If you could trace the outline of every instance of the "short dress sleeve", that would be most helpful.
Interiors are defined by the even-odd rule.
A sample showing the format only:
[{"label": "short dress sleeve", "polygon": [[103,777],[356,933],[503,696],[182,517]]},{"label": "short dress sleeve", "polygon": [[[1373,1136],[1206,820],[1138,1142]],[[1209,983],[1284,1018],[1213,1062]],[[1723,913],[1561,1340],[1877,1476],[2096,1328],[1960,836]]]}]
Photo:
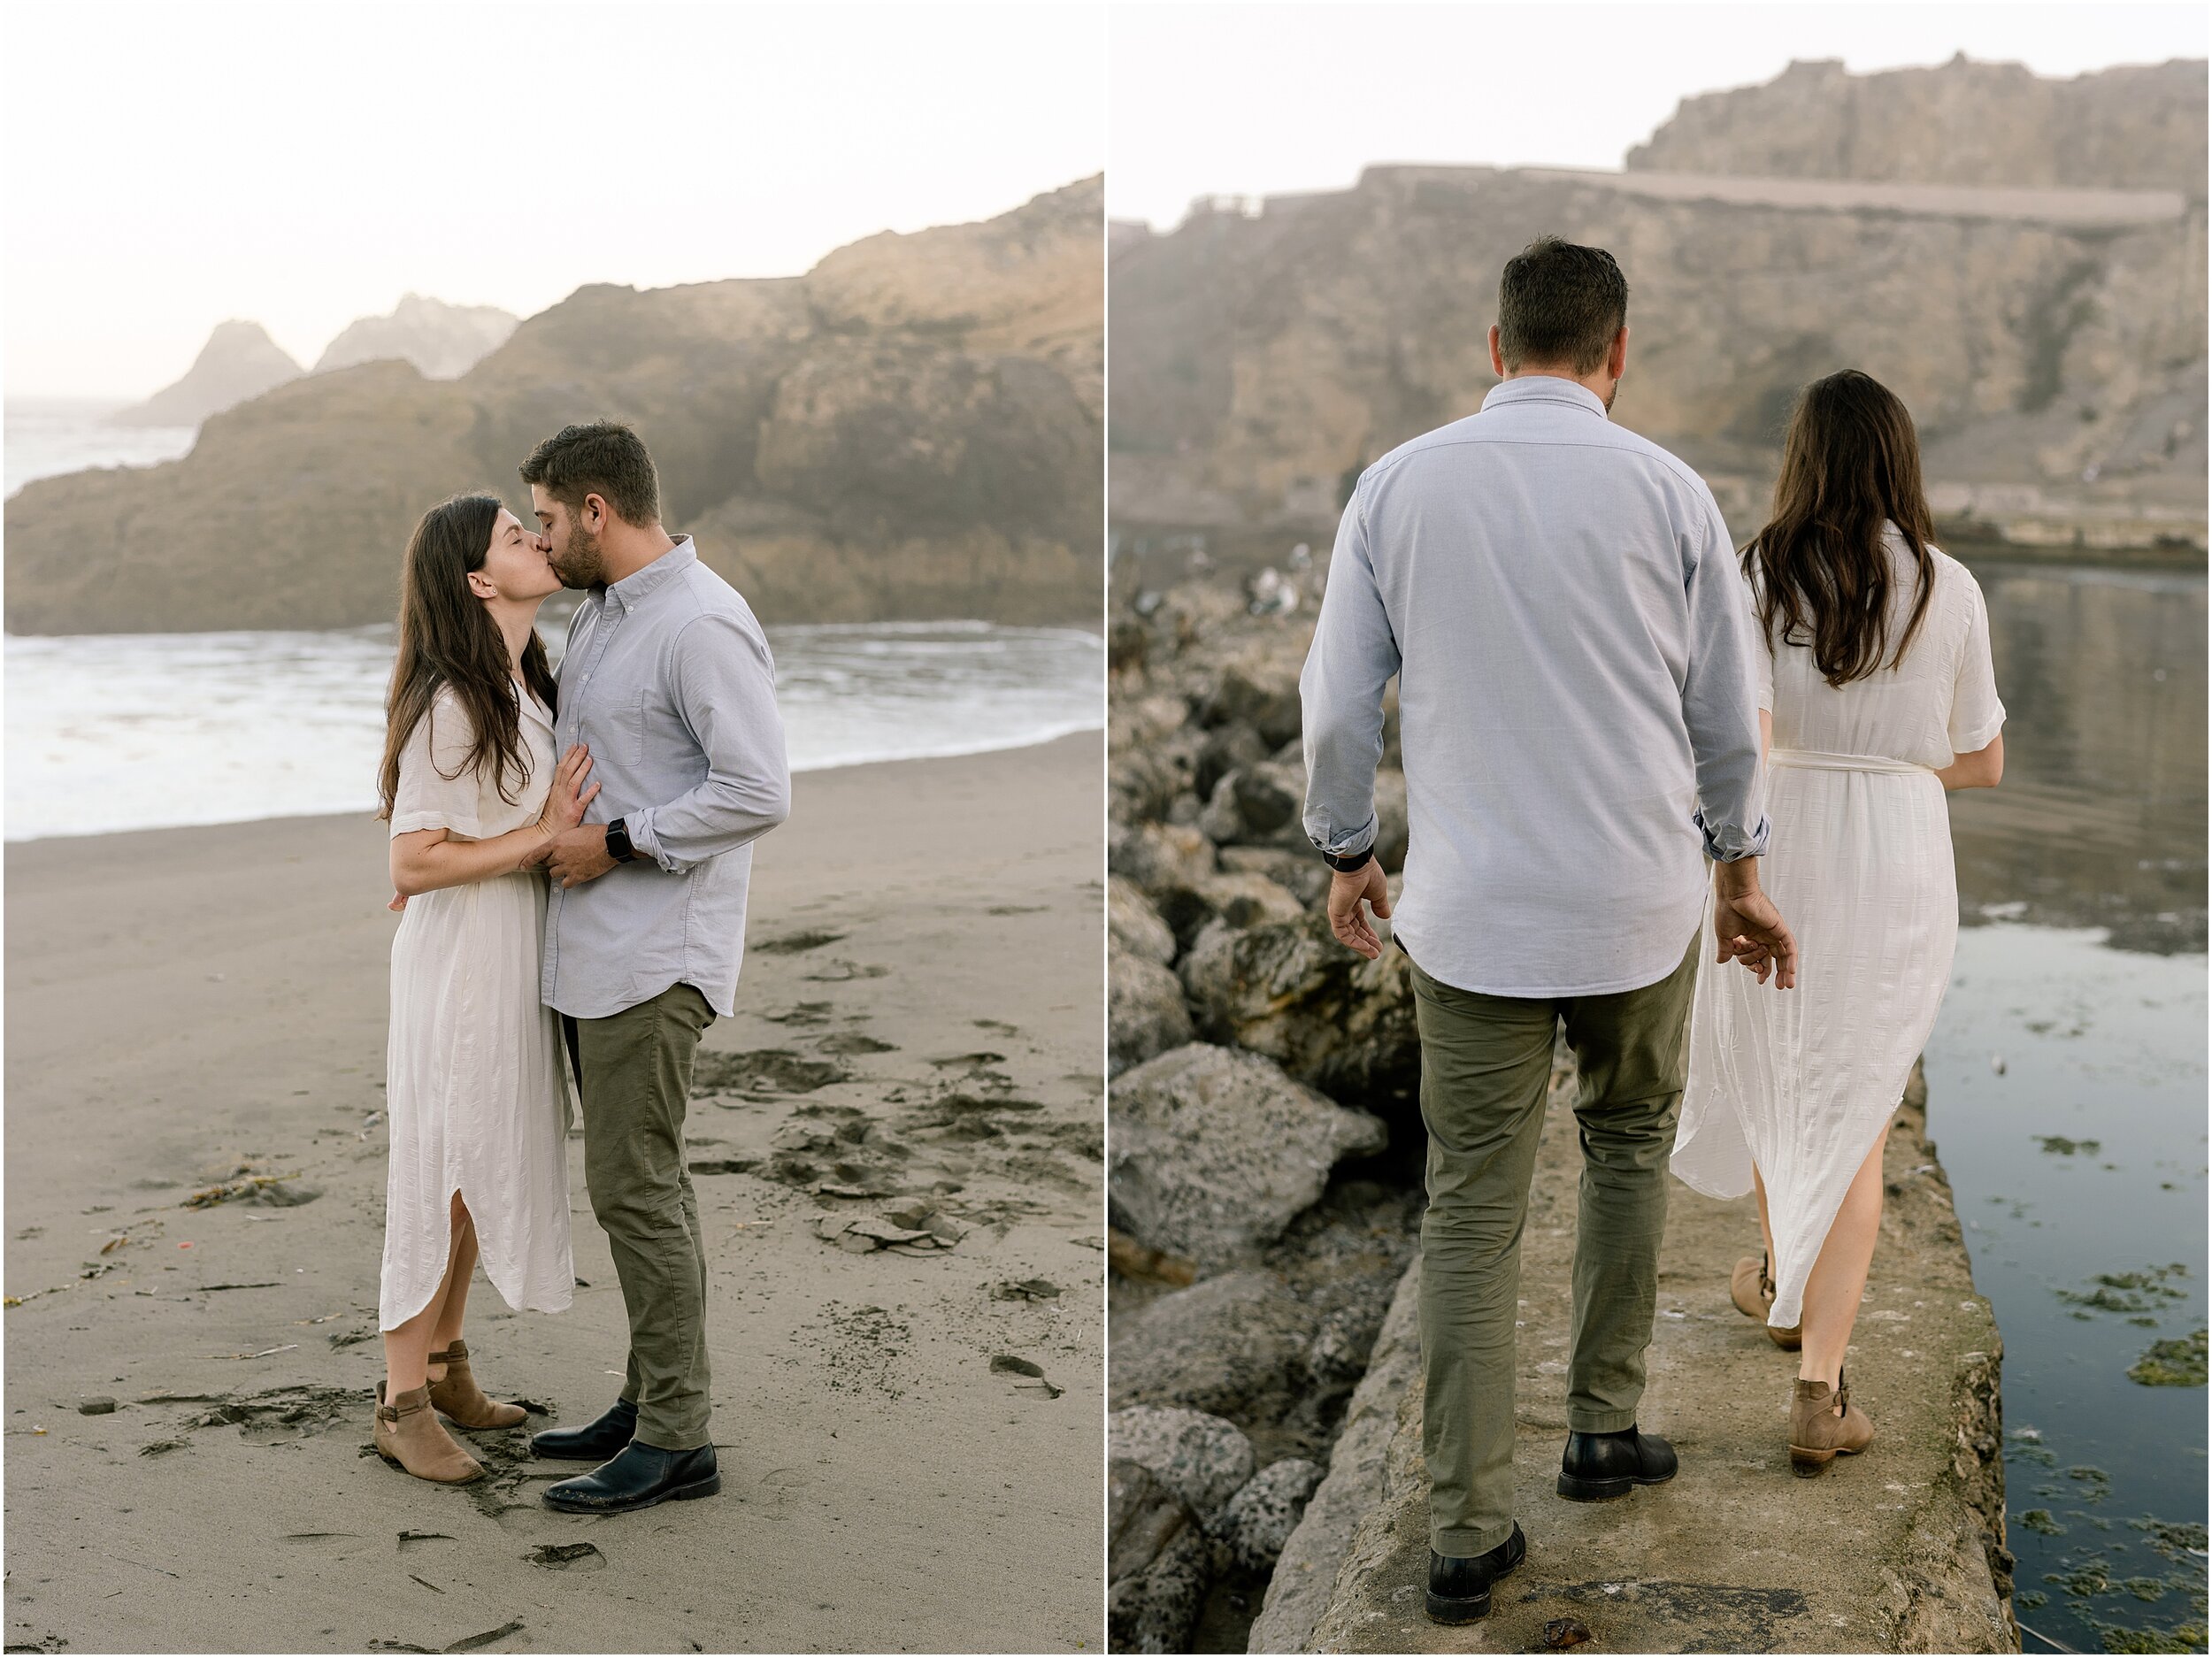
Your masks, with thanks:
[{"label": "short dress sleeve", "polygon": [[474,738],[473,726],[465,709],[449,689],[441,687],[428,710],[408,737],[400,755],[399,777],[391,821],[392,836],[438,827],[471,839],[484,839],[480,814],[480,793],[477,771],[468,760]]},{"label": "short dress sleeve", "polygon": [[2001,733],[2006,716],[1994,679],[1989,624],[1984,595],[1970,573],[1960,569],[1970,610],[1968,628],[1959,653],[1947,723],[1948,738],[1954,756],[1971,754],[1986,748]]},{"label": "short dress sleeve", "polygon": [[1774,704],[1774,660],[1772,645],[1758,613],[1758,587],[1755,574],[1747,573],[1743,583],[1744,602],[1748,613],[1755,646],[1749,653],[1756,705],[1761,710],[1771,713]]}]

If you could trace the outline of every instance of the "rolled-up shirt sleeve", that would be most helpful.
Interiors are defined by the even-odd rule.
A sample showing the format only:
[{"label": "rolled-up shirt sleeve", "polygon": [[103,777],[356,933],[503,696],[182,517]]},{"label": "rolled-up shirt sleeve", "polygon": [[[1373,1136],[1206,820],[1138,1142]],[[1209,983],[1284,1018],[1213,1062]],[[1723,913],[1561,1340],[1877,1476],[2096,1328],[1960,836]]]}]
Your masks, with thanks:
[{"label": "rolled-up shirt sleeve", "polygon": [[1372,566],[1365,527],[1364,480],[1340,519],[1316,631],[1301,677],[1302,748],[1308,779],[1302,825],[1316,848],[1338,856],[1353,856],[1370,848],[1376,838],[1375,779],[1383,751],[1384,689],[1401,666],[1400,650]]},{"label": "rolled-up shirt sleeve", "polygon": [[677,710],[707,757],[707,777],[672,801],[625,816],[633,847],[670,873],[681,873],[709,858],[746,845],[788,818],[790,791],[784,733],[775,697],[773,663],[766,641],[750,615],[708,612],[686,624],[672,645],[671,672]]},{"label": "rolled-up shirt sleeve", "polygon": [[1769,838],[1760,751],[1758,668],[1752,653],[1763,649],[1756,634],[1747,589],[1717,508],[1707,501],[1706,523],[1686,580],[1690,625],[1690,651],[1681,703],[1694,758],[1700,805],[1696,816],[1707,856],[1717,862],[1733,862],[1764,853]]}]

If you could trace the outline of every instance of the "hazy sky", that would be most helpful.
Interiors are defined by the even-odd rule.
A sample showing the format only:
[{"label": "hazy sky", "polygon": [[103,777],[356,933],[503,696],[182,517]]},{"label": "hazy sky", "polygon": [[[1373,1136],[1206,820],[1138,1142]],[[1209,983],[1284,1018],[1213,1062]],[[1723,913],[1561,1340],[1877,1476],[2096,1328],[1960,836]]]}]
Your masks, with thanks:
[{"label": "hazy sky", "polygon": [[2206,54],[2208,10],[2200,4],[1586,4],[1552,0],[1540,4],[1296,4],[1121,5],[1110,9],[1109,212],[1171,227],[1200,195],[1252,195],[1348,186],[1369,162],[1425,161],[1616,168],[1690,94],[1769,81],[1793,58],[1842,58],[1853,72],[1940,63],[1962,50],[1974,58],[2022,62],[2047,75]]},{"label": "hazy sky", "polygon": [[0,10],[7,74],[4,109],[5,389],[13,395],[143,395],[180,375],[219,320],[257,319],[305,365],[353,318],[388,311],[405,290],[533,313],[589,280],[648,285],[798,272],[857,236],[986,218],[1105,165],[1102,6],[457,4],[110,4],[12,0]]}]

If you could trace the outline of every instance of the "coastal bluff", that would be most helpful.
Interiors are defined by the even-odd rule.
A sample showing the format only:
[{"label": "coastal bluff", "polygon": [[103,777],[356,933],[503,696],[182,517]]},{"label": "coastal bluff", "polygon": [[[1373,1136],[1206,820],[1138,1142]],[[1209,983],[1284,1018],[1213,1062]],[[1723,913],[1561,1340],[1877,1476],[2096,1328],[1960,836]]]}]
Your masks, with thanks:
[{"label": "coastal bluff", "polygon": [[1402,441],[1475,411],[1495,382],[1486,344],[1502,265],[1540,234],[1597,244],[1617,254],[1630,287],[1631,357],[1613,418],[1677,453],[1706,477],[1739,540],[1755,532],[1771,494],[1788,408],[1806,381],[1847,366],[1865,370],[1899,392],[1921,427],[1931,498],[1947,538],[2035,548],[2204,549],[2206,533],[2205,64],[2193,60],[2051,82],[2016,66],[1965,64],[1855,77],[1832,65],[1799,65],[1766,86],[1690,99],[1618,173],[1438,165],[1370,166],[1348,189],[1202,202],[1172,233],[1118,224],[1110,234],[1111,518],[1127,531],[1265,532],[1292,541],[1329,534],[1356,473]]},{"label": "coastal bluff", "polygon": [[17,634],[344,627],[392,620],[406,539],[423,510],[453,491],[487,487],[528,512],[517,467],[536,442],[567,423],[611,417],[636,426],[662,472],[664,518],[771,623],[979,618],[1010,624],[1095,623],[1103,413],[1102,180],[1093,176],[980,223],[871,237],[830,254],[803,277],[707,282],[659,289],[592,285],[521,324],[501,347],[454,380],[432,380],[406,361],[374,361],[291,380],[208,419],[188,457],[155,468],[89,471],[33,482],[6,503],[6,628]]}]

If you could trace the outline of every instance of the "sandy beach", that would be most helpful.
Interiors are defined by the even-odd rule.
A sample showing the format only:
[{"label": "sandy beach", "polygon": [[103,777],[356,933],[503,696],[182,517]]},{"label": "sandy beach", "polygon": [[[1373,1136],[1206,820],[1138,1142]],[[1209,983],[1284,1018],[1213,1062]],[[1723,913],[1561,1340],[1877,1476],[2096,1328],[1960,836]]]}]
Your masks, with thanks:
[{"label": "sandy beach", "polygon": [[[19,843],[6,849],[6,1645],[9,1651],[521,1651],[1097,1650],[1102,1643],[1102,738],[1094,733],[1020,751],[802,774],[791,821],[760,847],[738,1013],[707,1032],[690,1119],[691,1156],[707,1228],[719,1498],[595,1519],[546,1510],[537,1491],[577,1466],[529,1460],[521,1432],[470,1436],[493,1477],[466,1488],[433,1488],[390,1470],[368,1449],[385,1156],[382,1094],[389,937],[383,826],[363,815]],[[530,1427],[588,1420],[614,1398],[625,1346],[620,1294],[583,1186],[580,1140],[570,1146],[578,1298],[564,1316],[512,1315],[479,1277],[468,1325],[476,1372],[496,1394],[541,1404]]]}]

